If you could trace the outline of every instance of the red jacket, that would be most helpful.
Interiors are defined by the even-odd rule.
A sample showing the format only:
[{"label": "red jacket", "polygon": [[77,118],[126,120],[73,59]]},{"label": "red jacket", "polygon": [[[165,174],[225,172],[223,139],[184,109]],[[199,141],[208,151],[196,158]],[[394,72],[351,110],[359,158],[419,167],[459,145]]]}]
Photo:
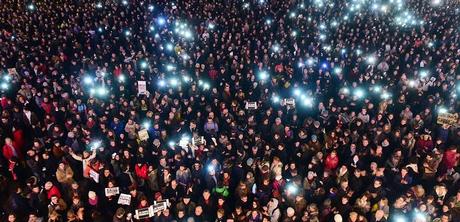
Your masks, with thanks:
[{"label": "red jacket", "polygon": [[450,149],[446,151],[445,152],[443,156],[443,163],[446,168],[447,169],[451,169],[455,167],[457,163],[458,159],[457,156],[457,152],[455,152],[455,150]]},{"label": "red jacket", "polygon": [[148,178],[148,168],[146,164],[141,165],[140,167],[136,164],[135,168],[135,172],[138,177],[142,179],[147,180]]},{"label": "red jacket", "polygon": [[331,170],[335,170],[337,168],[339,161],[339,159],[337,155],[334,157],[333,157],[329,154],[326,159],[325,162],[325,168]]},{"label": "red jacket", "polygon": [[16,129],[13,133],[13,139],[14,143],[13,144],[17,151],[20,158],[22,158],[22,151],[24,148],[25,141],[24,140],[24,132],[22,130],[18,129]]},{"label": "red jacket", "polygon": [[419,139],[416,144],[416,147],[417,151],[422,152],[430,152],[433,148],[434,144],[433,146],[433,141],[431,140],[425,140]]},{"label": "red jacket", "polygon": [[[9,147],[6,143],[3,147],[2,152],[3,150],[3,155],[6,159],[11,160],[12,157],[15,156],[13,151],[10,146]],[[17,156],[15,157],[20,158],[20,154],[17,144],[16,146],[16,142],[13,141],[12,147],[16,152]]]},{"label": "red jacket", "polygon": [[56,186],[52,186],[50,190],[47,193],[47,198],[50,200],[52,196],[58,196],[56,197],[61,198],[61,194],[59,190]]}]

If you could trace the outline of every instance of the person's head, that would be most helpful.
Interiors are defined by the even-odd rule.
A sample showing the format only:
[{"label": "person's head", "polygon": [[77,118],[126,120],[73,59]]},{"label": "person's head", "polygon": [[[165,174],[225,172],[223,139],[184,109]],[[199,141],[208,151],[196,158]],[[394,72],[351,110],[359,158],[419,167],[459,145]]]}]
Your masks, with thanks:
[{"label": "person's head", "polygon": [[203,213],[203,209],[201,205],[197,205],[195,208],[194,212],[195,216],[201,216]]},{"label": "person's head", "polygon": [[54,194],[51,198],[51,203],[54,204],[58,204],[59,200],[59,198],[55,195]]},{"label": "person's head", "polygon": [[5,137],[5,144],[8,145],[12,145],[13,142],[11,138],[7,137],[6,139]]},{"label": "person's head", "polygon": [[38,222],[38,216],[34,213],[30,213],[28,217],[28,222]]},{"label": "person's head", "polygon": [[17,220],[16,214],[12,213],[11,213],[9,214],[8,215],[8,222],[16,222]]}]

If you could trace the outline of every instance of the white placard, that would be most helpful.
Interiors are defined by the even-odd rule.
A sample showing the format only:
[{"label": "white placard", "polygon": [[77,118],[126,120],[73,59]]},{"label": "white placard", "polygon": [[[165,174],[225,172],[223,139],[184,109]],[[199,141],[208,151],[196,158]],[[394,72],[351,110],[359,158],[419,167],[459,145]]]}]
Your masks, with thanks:
[{"label": "white placard", "polygon": [[245,108],[248,110],[256,110],[258,107],[257,102],[246,102]]},{"label": "white placard", "polygon": [[146,208],[136,209],[135,212],[134,218],[138,220],[142,219],[146,219],[154,216],[155,212],[154,211],[154,207],[152,204],[150,207]]},{"label": "white placard", "polygon": [[127,194],[125,194],[121,193],[120,195],[117,203],[123,205],[130,205],[131,203],[131,195]]},{"label": "white placard", "polygon": [[111,196],[119,194],[119,187],[113,187],[111,188],[105,188],[105,195],[107,196]]},{"label": "white placard", "polygon": [[99,183],[99,173],[95,171],[92,169],[90,169],[89,174],[92,179],[97,183]]},{"label": "white placard", "polygon": [[147,95],[147,90],[146,81],[138,81],[138,95]]},{"label": "white placard", "polygon": [[139,139],[142,141],[145,141],[149,139],[149,135],[147,130],[145,129],[141,130],[138,132]]}]

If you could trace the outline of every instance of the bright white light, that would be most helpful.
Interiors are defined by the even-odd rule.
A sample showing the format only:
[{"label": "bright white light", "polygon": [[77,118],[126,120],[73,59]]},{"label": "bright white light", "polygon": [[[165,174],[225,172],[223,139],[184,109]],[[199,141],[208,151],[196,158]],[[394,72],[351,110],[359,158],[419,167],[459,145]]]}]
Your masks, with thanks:
[{"label": "bright white light", "polygon": [[169,63],[166,67],[167,72],[168,71],[172,71],[174,68],[174,66],[170,64]]},{"label": "bright white light", "polygon": [[415,80],[409,80],[409,86],[411,87],[415,87],[417,83],[416,82]]},{"label": "bright white light", "polygon": [[305,64],[302,62],[298,62],[298,67],[300,68],[304,67]]},{"label": "bright white light", "polygon": [[365,94],[364,90],[360,89],[355,89],[354,93],[354,97],[355,96],[358,98],[363,98]]},{"label": "bright white light", "polygon": [[0,88],[3,90],[5,90],[9,88],[9,85],[6,83],[4,82],[0,84]]},{"label": "bright white light", "polygon": [[294,18],[296,15],[296,13],[295,12],[291,12],[290,14],[290,18]]},{"label": "bright white light", "polygon": [[261,71],[259,74],[259,79],[261,80],[265,80],[269,78],[269,74],[265,71]]},{"label": "bright white light", "polygon": [[380,6],[376,3],[374,3],[371,8],[373,9],[371,10],[377,10],[379,7]]},{"label": "bright white light", "polygon": [[132,33],[128,30],[125,31],[125,36],[130,36],[131,34]]},{"label": "bright white light", "polygon": [[166,22],[165,18],[161,17],[158,17],[157,19],[157,23],[160,25],[164,25]]},{"label": "bright white light", "polygon": [[124,5],[128,5],[128,1],[127,0],[123,0],[122,3]]},{"label": "bright white light", "polygon": [[332,22],[331,23],[332,28],[333,27],[337,27],[338,26],[338,22],[334,21]]},{"label": "bright white light", "polygon": [[432,5],[435,6],[439,6],[442,2],[442,0],[432,0]]},{"label": "bright white light", "polygon": [[169,81],[170,85],[175,87],[176,86],[180,83],[179,82],[176,78],[171,78]]},{"label": "bright white light", "polygon": [[272,50],[275,52],[278,52],[280,50],[280,46],[277,44],[276,44],[272,46]]},{"label": "bright white light", "polygon": [[357,48],[356,53],[358,56],[362,54],[362,52],[359,48],[358,50]]},{"label": "bright white light", "polygon": [[188,39],[192,38],[192,34],[190,30],[186,30],[184,33],[184,37]]},{"label": "bright white light", "polygon": [[311,66],[314,64],[314,59],[313,58],[309,58],[308,60],[307,58],[307,63],[310,67]]},{"label": "bright white light", "polygon": [[99,87],[97,90],[98,95],[100,96],[104,96],[108,94],[108,90],[104,87]]},{"label": "bright white light", "polygon": [[207,169],[209,172],[214,172],[215,171],[215,167],[213,165],[209,165],[208,164]]},{"label": "bright white light", "polygon": [[421,70],[423,71],[420,71],[420,77],[423,78],[428,77],[429,76],[429,72],[425,70]]},{"label": "bright white light", "polygon": [[428,47],[433,47],[434,45],[434,43],[433,42],[429,42],[428,45]]},{"label": "bright white light", "polygon": [[149,11],[153,11],[154,10],[154,6],[153,5],[149,5],[148,8]]},{"label": "bright white light", "polygon": [[142,123],[142,127],[146,129],[149,129],[151,125],[149,121],[146,121]]},{"label": "bright white light", "polygon": [[154,31],[155,29],[155,27],[154,26],[150,26],[149,29],[150,31]]},{"label": "bright white light", "polygon": [[166,86],[166,82],[163,80],[159,80],[158,85],[161,87],[165,87]]},{"label": "bright white light", "polygon": [[302,102],[304,106],[308,106],[309,107],[313,106],[313,100],[314,99],[310,98],[306,97],[308,98],[304,98]]},{"label": "bright white light", "polygon": [[320,24],[319,29],[322,30],[326,29],[326,25],[324,24]]},{"label": "bright white light", "polygon": [[210,89],[210,84],[208,83],[203,83],[203,89],[206,90]]},{"label": "bright white light", "polygon": [[415,219],[418,221],[422,221],[426,222],[427,221],[427,217],[424,213],[420,212],[414,212],[415,216]]},{"label": "bright white light", "polygon": [[319,37],[320,40],[325,40],[326,39],[326,35],[324,34],[320,34]]},{"label": "bright white light", "polygon": [[276,95],[275,94],[272,98],[272,102],[276,104],[280,102],[280,97]]},{"label": "bright white light", "polygon": [[154,36],[156,38],[160,38],[160,36],[157,32]]},{"label": "bright white light", "polygon": [[169,141],[171,142],[168,142],[168,144],[170,147],[174,147],[175,143],[173,141]]},{"label": "bright white light", "polygon": [[368,56],[367,59],[367,63],[373,65],[375,64],[377,60],[375,56],[371,55],[372,56]]},{"label": "bright white light", "polygon": [[346,49],[341,49],[341,54],[345,54],[346,53]]},{"label": "bright white light", "polygon": [[338,67],[335,67],[334,69],[334,73],[337,74],[343,73],[342,72],[342,68]]},{"label": "bright white light", "polygon": [[103,30],[100,26],[98,29],[99,32],[103,32]]},{"label": "bright white light", "polygon": [[184,54],[181,55],[182,59],[186,60],[190,59],[190,56],[189,55],[184,53]]},{"label": "bright white light", "polygon": [[401,215],[397,215],[394,217],[394,221],[397,222],[407,222],[408,221],[407,218]]},{"label": "bright white light", "polygon": [[86,78],[85,76],[83,80],[85,84],[92,84],[93,82],[93,81],[92,77],[86,76]]},{"label": "bright white light", "polygon": [[98,2],[96,5],[97,8],[102,8],[103,6],[101,2]]},{"label": "bright white light", "polygon": [[142,61],[141,64],[141,68],[144,69],[148,67],[148,63],[146,61]]},{"label": "bright white light", "polygon": [[388,8],[388,6],[386,5],[382,5],[380,8],[381,11],[385,13],[387,12]]},{"label": "bright white light", "polygon": [[91,95],[94,95],[96,91],[94,88],[91,88],[89,92],[90,92]]},{"label": "bright white light", "polygon": [[249,9],[250,4],[249,3],[245,3],[244,5],[243,3],[243,8],[247,9],[248,7]]},{"label": "bright white light", "polygon": [[209,29],[214,29],[215,27],[216,26],[212,23],[209,23],[208,26]]},{"label": "bright white light", "polygon": [[30,4],[26,7],[30,10],[35,10],[35,6],[32,4]]},{"label": "bright white light", "polygon": [[350,92],[351,91],[347,88],[342,88],[340,91],[344,94],[349,94]]},{"label": "bright white light", "polygon": [[328,67],[327,63],[323,63],[322,66],[323,69],[327,69]]},{"label": "bright white light", "polygon": [[3,78],[4,80],[9,82],[11,80],[11,76],[7,74],[7,76],[6,74]]},{"label": "bright white light", "polygon": [[297,31],[293,31],[291,34],[291,36],[295,37],[297,35]]},{"label": "bright white light", "polygon": [[444,107],[439,107],[438,112],[440,114],[444,114],[448,112],[448,109]]},{"label": "bright white light", "polygon": [[126,77],[122,74],[122,76],[121,74],[118,78],[119,82],[125,82]]},{"label": "bright white light", "polygon": [[293,94],[296,96],[300,96],[301,94],[301,90],[297,88],[293,90]]},{"label": "bright white light", "polygon": [[102,143],[100,142],[102,141],[95,141],[90,144],[90,149],[92,150],[100,148]]},{"label": "bright white light", "polygon": [[373,91],[378,93],[381,92],[381,87],[379,86],[375,86],[371,89],[373,89]]},{"label": "bright white light", "polygon": [[287,186],[287,190],[289,193],[290,194],[296,194],[298,190],[296,186],[294,184],[290,184],[288,185]]},{"label": "bright white light", "polygon": [[272,22],[272,20],[270,19],[268,19],[264,22],[268,25],[270,25]]},{"label": "bright white light", "polygon": [[173,49],[173,45],[169,43],[166,45],[166,49],[169,51],[172,51]]},{"label": "bright white light", "polygon": [[189,82],[190,81],[190,77],[186,75],[182,75],[184,76],[182,78],[184,82]]},{"label": "bright white light", "polygon": [[387,92],[383,92],[381,95],[381,98],[386,100],[387,99],[388,99],[392,96]]}]

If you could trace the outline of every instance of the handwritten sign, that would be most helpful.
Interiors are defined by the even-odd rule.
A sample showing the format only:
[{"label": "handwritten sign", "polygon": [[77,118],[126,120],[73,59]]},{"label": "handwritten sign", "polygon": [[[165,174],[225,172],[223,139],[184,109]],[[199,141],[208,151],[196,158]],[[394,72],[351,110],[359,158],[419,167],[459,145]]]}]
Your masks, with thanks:
[{"label": "handwritten sign", "polygon": [[142,141],[145,141],[149,139],[149,135],[147,130],[145,129],[141,130],[138,132],[139,139]]},{"label": "handwritten sign", "polygon": [[152,217],[153,217],[155,212],[153,211],[154,209],[152,204],[150,207],[146,208],[136,209],[135,212],[134,218],[138,220],[142,219],[146,219]]},{"label": "handwritten sign", "polygon": [[123,205],[130,205],[131,203],[131,195],[127,194],[122,194],[124,193],[120,194],[119,198],[117,203]]},{"label": "handwritten sign", "polygon": [[257,102],[246,102],[245,107],[247,110],[256,110],[258,107]]},{"label": "handwritten sign", "polygon": [[442,125],[443,124],[451,125],[455,125],[458,119],[458,114],[456,113],[457,114],[445,113],[441,113],[443,114],[439,114],[437,118],[437,123]]},{"label": "handwritten sign", "polygon": [[107,196],[111,196],[119,194],[119,187],[113,187],[111,188],[105,188],[105,195]]},{"label": "handwritten sign", "polygon": [[98,173],[92,169],[90,169],[89,174],[92,179],[97,183],[99,183],[99,173]]},{"label": "handwritten sign", "polygon": [[146,81],[138,81],[138,95],[147,95],[147,90]]}]

